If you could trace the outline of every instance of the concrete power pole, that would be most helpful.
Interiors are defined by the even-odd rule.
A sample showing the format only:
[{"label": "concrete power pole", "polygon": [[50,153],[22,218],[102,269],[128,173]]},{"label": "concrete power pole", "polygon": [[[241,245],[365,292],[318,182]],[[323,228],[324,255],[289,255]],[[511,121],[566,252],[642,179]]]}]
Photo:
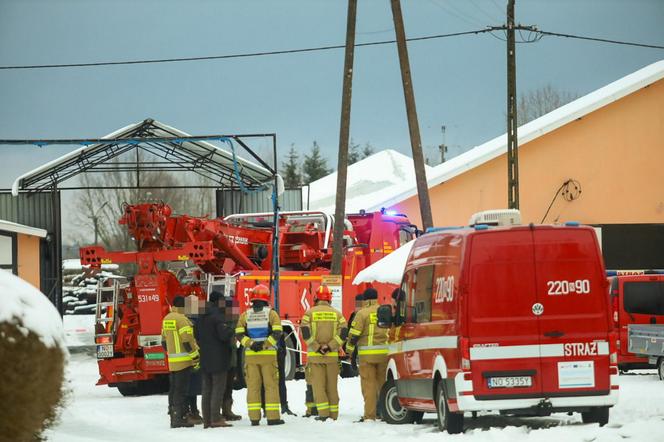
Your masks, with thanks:
[{"label": "concrete power pole", "polygon": [[406,108],[416,180],[419,203],[423,229],[433,227],[432,214],[425,171],[423,154],[413,89],[410,71],[409,61],[402,13],[400,4],[400,0],[391,0],[391,5],[395,29]]},{"label": "concrete power pole", "polygon": [[508,177],[508,209],[519,209],[519,181],[518,158],[517,107],[516,74],[516,60],[514,12],[515,4],[515,0],[508,0],[507,5],[507,155]]},{"label": "concrete power pole", "polygon": [[348,0],[348,10],[345,55],[342,99],[339,146],[337,172],[337,187],[335,207],[335,215],[333,235],[333,252],[331,268],[331,275],[341,275],[343,253],[343,233],[345,229],[345,210],[347,175],[350,119],[351,111],[352,85],[354,54],[357,0]]}]

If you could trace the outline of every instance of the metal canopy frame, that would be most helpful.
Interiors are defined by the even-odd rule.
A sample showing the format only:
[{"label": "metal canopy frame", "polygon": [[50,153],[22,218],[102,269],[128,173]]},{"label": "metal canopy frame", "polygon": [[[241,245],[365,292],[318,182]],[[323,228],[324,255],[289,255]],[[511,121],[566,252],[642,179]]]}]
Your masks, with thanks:
[{"label": "metal canopy frame", "polygon": [[[276,133],[192,136],[147,118],[142,122],[117,131],[104,138],[81,139],[33,140],[1,139],[0,145],[67,145],[78,144],[84,146],[76,150],[19,177],[12,188],[13,192],[38,192],[56,188],[60,190],[76,190],[90,187],[62,187],[62,183],[83,173],[102,173],[115,171],[136,173],[136,186],[121,186],[121,188],[140,188],[140,173],[161,171],[192,172],[209,180],[212,186],[183,186],[179,188],[190,188],[259,189],[269,184],[276,177]],[[249,145],[251,139],[271,138],[275,157],[275,165],[269,166]],[[235,142],[257,162],[252,163],[208,141]],[[132,151],[136,152],[135,160],[110,161]],[[145,161],[140,161],[139,152],[147,153],[152,157]]]},{"label": "metal canopy frame", "polygon": [[[13,194],[24,193],[30,194],[49,193],[53,196],[54,205],[52,213],[54,227],[56,262],[61,262],[61,216],[59,195],[61,190],[98,189],[92,186],[62,187],[62,183],[80,174],[89,172],[104,173],[112,171],[136,172],[136,186],[102,187],[107,190],[140,188],[140,172],[170,171],[192,172],[211,180],[216,185],[167,186],[146,188],[208,188],[234,190],[260,190],[273,185],[272,203],[274,212],[273,263],[270,274],[270,284],[274,292],[275,308],[279,312],[279,255],[278,222],[279,206],[278,191],[279,183],[276,133],[192,136],[152,119],[147,119],[141,122],[118,130],[102,138],[62,139],[0,139],[0,146],[33,145],[37,146],[60,145],[81,145],[82,147],[17,178],[11,190]],[[271,167],[249,146],[250,140],[259,138],[271,138],[274,163]],[[252,163],[236,155],[234,148],[231,143],[231,153],[208,141],[235,142],[257,162]],[[62,315],[61,290],[62,270],[59,264],[55,268],[56,306]],[[117,161],[111,165],[109,161],[133,150],[137,153],[134,161]],[[156,160],[140,161],[139,151],[151,154]]]}]

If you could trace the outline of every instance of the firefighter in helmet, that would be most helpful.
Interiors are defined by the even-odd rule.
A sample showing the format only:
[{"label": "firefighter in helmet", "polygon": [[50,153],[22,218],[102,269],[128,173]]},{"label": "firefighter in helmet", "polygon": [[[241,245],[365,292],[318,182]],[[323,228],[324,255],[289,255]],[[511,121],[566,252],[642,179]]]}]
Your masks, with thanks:
[{"label": "firefighter in helmet", "polygon": [[279,425],[285,423],[280,418],[280,401],[278,381],[277,348],[277,343],[282,333],[281,322],[278,313],[269,307],[269,290],[267,286],[260,284],[251,289],[249,300],[252,306],[240,316],[235,332],[238,339],[245,350],[245,376],[247,387],[247,401],[249,417],[253,426],[259,425],[261,417],[261,386],[265,391],[265,408],[268,425]]},{"label": "firefighter in helmet", "polygon": [[388,329],[378,327],[377,312],[379,305],[377,301],[378,293],[374,288],[367,288],[364,292],[364,307],[359,310],[352,321],[346,348],[349,353],[353,353],[356,348],[359,359],[359,368],[362,392],[364,399],[364,414],[360,422],[377,419],[376,407],[378,395],[386,379],[386,374],[388,354]]},{"label": "firefighter in helmet", "polygon": [[190,427],[195,424],[186,418],[187,406],[186,397],[191,375],[194,367],[198,368],[199,360],[199,348],[195,339],[192,323],[184,314],[185,299],[181,296],[175,296],[170,311],[164,318],[162,322],[162,345],[165,349],[168,357],[168,365],[170,374],[169,401],[170,424],[171,428]]},{"label": "firefighter in helmet", "polygon": [[325,285],[321,285],[315,295],[315,306],[306,312],[302,318],[301,325],[302,334],[308,346],[308,359],[309,379],[313,388],[314,402],[318,413],[317,420],[325,421],[329,418],[337,420],[339,398],[337,388],[337,384],[339,372],[338,351],[347,336],[347,323],[341,312],[331,306],[331,290]]}]

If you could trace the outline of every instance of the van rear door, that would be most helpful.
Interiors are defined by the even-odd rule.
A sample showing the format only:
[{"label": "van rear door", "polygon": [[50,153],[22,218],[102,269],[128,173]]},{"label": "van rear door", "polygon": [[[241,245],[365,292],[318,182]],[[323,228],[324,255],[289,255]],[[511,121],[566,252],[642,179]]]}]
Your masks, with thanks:
[{"label": "van rear door", "polygon": [[536,302],[534,254],[531,231],[527,228],[513,228],[508,230],[491,230],[472,233],[468,257],[469,281],[467,305],[468,336],[470,349],[470,369],[472,373],[473,393],[478,400],[490,399],[540,396],[542,389],[542,378],[540,371],[538,317],[532,312]]},{"label": "van rear door", "polygon": [[610,389],[609,368],[609,333],[610,329],[607,284],[595,234],[591,228],[581,227],[538,227],[533,230],[537,297],[544,310],[539,318],[541,349],[541,362],[543,378],[543,394],[549,396],[573,394],[608,394]]}]

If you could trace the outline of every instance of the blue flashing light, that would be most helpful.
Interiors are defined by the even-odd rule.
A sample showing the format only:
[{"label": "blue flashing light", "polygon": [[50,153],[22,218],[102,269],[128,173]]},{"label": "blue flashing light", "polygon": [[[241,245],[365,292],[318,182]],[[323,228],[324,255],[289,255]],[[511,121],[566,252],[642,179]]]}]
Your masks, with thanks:
[{"label": "blue flashing light", "polygon": [[486,224],[478,224],[474,226],[475,231],[488,230],[490,226]]},{"label": "blue flashing light", "polygon": [[385,215],[390,216],[395,216],[399,213],[395,210],[386,210],[385,213]]},{"label": "blue flashing light", "polygon": [[576,221],[567,221],[566,223],[565,221],[565,226],[576,227],[580,226],[580,223]]}]

